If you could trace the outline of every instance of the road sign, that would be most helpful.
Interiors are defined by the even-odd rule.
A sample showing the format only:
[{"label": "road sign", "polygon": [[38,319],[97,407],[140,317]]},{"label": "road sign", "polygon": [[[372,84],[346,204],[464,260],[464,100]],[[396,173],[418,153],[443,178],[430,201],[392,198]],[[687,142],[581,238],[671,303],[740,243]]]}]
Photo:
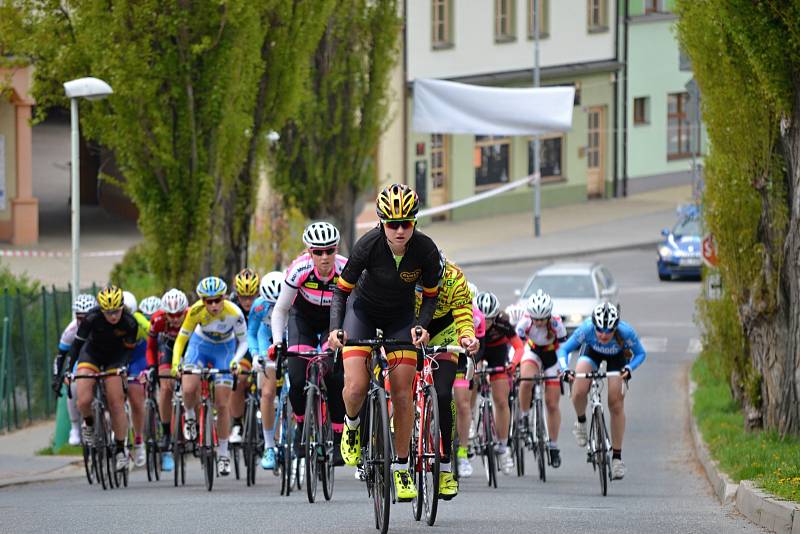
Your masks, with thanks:
[{"label": "road sign", "polygon": [[718,267],[718,259],[715,240],[714,240],[713,234],[708,233],[702,240],[702,257],[707,266],[712,267]]}]

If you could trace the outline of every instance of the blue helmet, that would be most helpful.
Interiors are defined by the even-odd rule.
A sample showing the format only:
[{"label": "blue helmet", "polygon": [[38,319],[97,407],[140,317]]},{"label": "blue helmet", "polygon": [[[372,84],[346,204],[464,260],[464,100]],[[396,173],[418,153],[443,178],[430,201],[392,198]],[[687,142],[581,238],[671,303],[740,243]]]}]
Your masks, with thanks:
[{"label": "blue helmet", "polygon": [[210,276],[201,280],[197,286],[196,291],[197,295],[202,299],[213,298],[226,295],[227,289],[227,285],[221,278],[214,276]]}]

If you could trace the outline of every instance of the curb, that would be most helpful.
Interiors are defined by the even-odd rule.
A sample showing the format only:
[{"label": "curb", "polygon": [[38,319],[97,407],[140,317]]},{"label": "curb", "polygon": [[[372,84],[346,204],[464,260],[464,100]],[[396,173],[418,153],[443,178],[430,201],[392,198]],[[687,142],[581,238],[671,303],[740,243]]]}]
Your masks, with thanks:
[{"label": "curb", "polygon": [[788,501],[781,500],[770,494],[759,489],[752,481],[744,480],[737,484],[733,483],[727,475],[718,468],[718,463],[712,459],[706,446],[702,439],[693,414],[693,396],[697,386],[691,377],[691,366],[689,370],[689,408],[690,426],[693,440],[698,458],[717,497],[724,506],[732,504],[735,509],[753,523],[772,532],[787,534],[800,534],[800,506]]},{"label": "curb", "polygon": [[82,459],[61,467],[52,471],[30,475],[0,480],[0,489],[17,486],[41,482],[51,482],[75,478],[86,477],[83,470]]}]

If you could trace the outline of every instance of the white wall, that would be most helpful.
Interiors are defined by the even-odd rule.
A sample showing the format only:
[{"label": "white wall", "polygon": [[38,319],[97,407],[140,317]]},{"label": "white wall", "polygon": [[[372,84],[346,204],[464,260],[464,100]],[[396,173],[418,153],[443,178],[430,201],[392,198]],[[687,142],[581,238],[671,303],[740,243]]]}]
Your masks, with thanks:
[{"label": "white wall", "polygon": [[[451,0],[453,12],[453,48],[434,51],[431,45],[431,0],[407,0],[407,36],[408,80],[427,77],[444,78],[533,68],[533,41],[527,37],[527,12],[528,0],[516,0],[516,41],[508,43],[494,43],[494,0]],[[616,15],[616,0],[608,0],[608,31],[601,33],[587,33],[587,0],[547,0],[549,37],[540,40],[540,65],[544,67],[614,59],[614,26]]]}]

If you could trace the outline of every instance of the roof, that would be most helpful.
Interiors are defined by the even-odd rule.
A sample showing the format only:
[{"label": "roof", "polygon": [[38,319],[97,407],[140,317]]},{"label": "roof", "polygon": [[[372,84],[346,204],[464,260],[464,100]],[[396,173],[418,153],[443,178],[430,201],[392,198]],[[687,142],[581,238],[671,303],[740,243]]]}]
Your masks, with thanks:
[{"label": "roof", "polygon": [[547,266],[535,272],[537,276],[546,276],[558,274],[560,275],[567,274],[589,274],[599,264],[590,262],[559,262]]}]

